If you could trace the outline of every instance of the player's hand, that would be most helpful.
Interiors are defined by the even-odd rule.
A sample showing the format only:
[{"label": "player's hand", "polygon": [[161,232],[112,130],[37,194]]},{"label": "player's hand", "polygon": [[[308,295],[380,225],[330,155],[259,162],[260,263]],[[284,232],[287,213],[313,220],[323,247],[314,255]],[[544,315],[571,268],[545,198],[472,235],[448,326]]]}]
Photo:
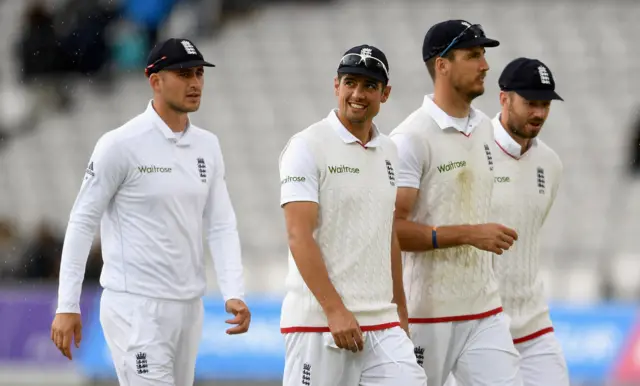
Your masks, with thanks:
[{"label": "player's hand", "polygon": [[358,323],[354,315],[344,307],[338,309],[327,314],[328,324],[334,340],[338,348],[350,350],[355,353],[364,349],[364,341],[362,332]]},{"label": "player's hand", "polygon": [[509,249],[518,238],[516,231],[500,224],[490,223],[486,224],[473,225],[469,237],[469,244],[479,249],[501,255],[504,251]]},{"label": "player's hand", "polygon": [[246,304],[242,300],[236,299],[229,299],[225,305],[226,312],[233,314],[234,318],[224,321],[228,324],[233,324],[238,325],[229,329],[225,332],[230,335],[241,334],[245,333],[248,331],[251,319],[251,314]]},{"label": "player's hand", "polygon": [[398,307],[398,312],[400,325],[402,329],[406,332],[407,336],[410,337],[408,311],[406,307]]},{"label": "player's hand", "polygon": [[58,313],[54,318],[51,329],[51,339],[64,356],[71,360],[72,360],[71,346],[72,340],[74,341],[76,348],[80,348],[80,343],[82,339],[82,326],[81,315],[76,313]]}]

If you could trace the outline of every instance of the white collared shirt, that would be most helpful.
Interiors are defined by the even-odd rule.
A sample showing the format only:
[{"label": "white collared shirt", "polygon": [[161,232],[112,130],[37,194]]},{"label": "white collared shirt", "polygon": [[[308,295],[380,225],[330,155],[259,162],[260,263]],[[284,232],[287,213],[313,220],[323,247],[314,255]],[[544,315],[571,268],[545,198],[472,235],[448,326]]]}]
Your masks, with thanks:
[{"label": "white collared shirt", "polygon": [[[408,220],[421,224],[440,227],[463,224],[479,224],[488,222],[494,181],[492,152],[493,132],[490,120],[484,113],[474,110],[469,120],[470,129],[467,133],[453,127],[453,120],[445,113],[427,95],[423,104],[400,123],[389,135],[398,147],[397,187],[417,189],[417,196]],[[496,282],[493,277],[491,256],[488,252],[467,246],[440,248],[428,251],[407,251],[403,253],[404,283],[410,317],[425,323],[471,320],[482,315],[491,315],[500,312],[500,299]]]},{"label": "white collared shirt", "polygon": [[[317,176],[317,166],[313,156],[305,140],[300,137],[292,138],[283,154],[280,162],[281,186],[281,205],[294,201],[307,201],[318,202],[318,190],[319,184]],[[360,141],[344,126],[337,116],[337,110],[333,109],[324,120],[332,127],[343,141],[347,144],[352,144],[368,148],[375,148],[380,146],[380,132],[374,123],[372,127],[372,138],[366,145],[362,145]],[[305,178],[304,183],[288,184],[283,182],[287,178]]]},{"label": "white collared shirt", "polygon": [[[371,141],[364,146],[341,124],[334,110],[324,119],[295,134],[282,151],[280,159],[281,205],[295,201],[318,202],[317,226],[312,235],[319,249],[331,282],[349,310],[353,312],[363,331],[387,328],[398,324],[396,305],[391,302],[393,291],[391,271],[391,239],[396,196],[395,168],[397,163],[396,147],[388,137],[379,133],[374,125]],[[281,331],[285,333],[294,332],[329,332],[328,322],[320,304],[307,286],[294,259],[293,253],[289,251],[288,261],[289,269],[285,284],[287,291],[281,311]]]},{"label": "white collared shirt", "polygon": [[500,113],[492,120],[494,139],[494,185],[491,202],[491,221],[498,223],[513,229],[518,233],[518,239],[510,249],[499,256],[493,255],[493,269],[499,281],[501,296],[505,313],[510,316],[510,326],[513,338],[518,341],[525,341],[552,327],[544,291],[544,285],[540,272],[541,230],[552,207],[557,194],[562,176],[562,162],[556,153],[539,138],[533,139],[531,147],[521,156],[521,147],[509,134],[500,122]]},{"label": "white collared shirt", "polygon": [[[522,147],[506,130],[502,124],[500,120],[500,112],[492,119],[492,123],[494,130],[494,136],[496,144],[501,150],[512,157],[516,159],[520,159],[526,152],[521,154]],[[533,138],[531,142],[531,146],[527,151],[532,147],[537,146],[537,138]]]},{"label": "white collared shirt", "polygon": [[[425,148],[411,136],[405,133],[394,134],[392,138],[398,149],[398,153],[402,155],[399,159],[399,165],[397,177],[399,187],[408,187],[418,189],[424,166],[428,164],[429,157],[426,153]],[[456,118],[452,117],[445,112],[437,105],[433,102],[433,94],[425,95],[423,103],[420,109],[433,119],[442,130],[456,130],[468,137],[471,135],[486,116],[480,111],[472,107],[470,109],[470,114],[468,118]]]},{"label": "white collared shirt", "polygon": [[444,130],[453,128],[468,136],[472,133],[475,129],[483,120],[484,114],[472,107],[470,107],[470,113],[468,117],[462,118],[456,118],[449,115],[437,105],[433,100],[434,94],[429,94],[424,97],[422,107],[427,113],[430,116],[434,119],[440,128]]},{"label": "white collared shirt", "polygon": [[71,212],[64,243],[60,272],[58,312],[80,313],[79,302],[87,258],[98,224],[101,229],[102,258],[104,262],[100,283],[106,289],[162,299],[188,300],[200,297],[206,292],[205,267],[202,234],[206,234],[218,279],[218,284],[225,300],[244,297],[243,274],[235,215],[224,179],[225,171],[223,158],[217,136],[190,123],[181,136],[177,136],[158,115],[150,102],[145,112],[134,118],[119,128],[106,133],[97,142],[79,192]]}]

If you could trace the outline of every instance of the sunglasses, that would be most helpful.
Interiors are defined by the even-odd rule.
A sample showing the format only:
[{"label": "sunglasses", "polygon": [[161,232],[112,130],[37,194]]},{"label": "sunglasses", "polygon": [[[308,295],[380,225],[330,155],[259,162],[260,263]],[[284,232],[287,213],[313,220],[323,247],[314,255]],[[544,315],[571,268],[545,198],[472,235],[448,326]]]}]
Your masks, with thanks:
[{"label": "sunglasses", "polygon": [[167,58],[166,56],[162,56],[162,57],[146,67],[145,70],[145,75],[149,77],[150,73],[154,67]]},{"label": "sunglasses", "polygon": [[389,73],[384,63],[380,60],[376,58],[371,56],[367,56],[355,53],[351,53],[345,55],[341,60],[338,68],[345,67],[358,67],[362,66],[374,72],[381,73],[385,75],[386,79],[389,79]]},{"label": "sunglasses", "polygon": [[454,38],[451,42],[438,56],[443,57],[454,45],[460,41],[460,39],[470,32],[474,33],[473,34],[472,38],[484,38],[485,34],[480,24],[473,24],[465,28],[459,35]]}]

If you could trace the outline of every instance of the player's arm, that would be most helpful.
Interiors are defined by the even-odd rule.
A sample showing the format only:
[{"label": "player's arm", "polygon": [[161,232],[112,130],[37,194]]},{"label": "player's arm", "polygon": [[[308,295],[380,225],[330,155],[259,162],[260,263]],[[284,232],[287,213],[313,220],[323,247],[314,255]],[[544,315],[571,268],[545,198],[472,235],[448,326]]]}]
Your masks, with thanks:
[{"label": "player's arm", "polygon": [[213,262],[219,288],[225,303],[226,311],[234,315],[233,319],[227,320],[227,323],[237,325],[227,330],[227,334],[240,334],[248,331],[251,318],[250,312],[244,301],[245,292],[244,285],[244,276],[241,255],[241,249],[235,212],[230,199],[225,179],[225,167],[222,152],[217,140],[214,146],[214,163],[212,179],[203,217],[206,236]]},{"label": "player's arm", "polygon": [[393,286],[393,297],[392,302],[396,304],[398,309],[398,313],[401,325],[404,330],[409,334],[408,325],[408,313],[403,282],[402,262],[401,249],[394,226],[392,231],[391,248],[391,270]]},{"label": "player's arm", "polygon": [[[401,133],[393,135],[392,139],[398,148],[398,157],[397,184],[398,188],[395,215],[395,227],[401,249],[405,251],[425,251],[434,249],[432,233],[433,229],[432,225],[421,224],[410,220],[418,196],[422,175],[428,171],[429,165],[426,150],[420,140],[408,134]],[[467,244],[468,235],[471,231],[469,226],[462,225],[458,226],[443,226],[438,228],[436,242],[438,248],[446,248]]]},{"label": "player's arm", "polygon": [[65,235],[60,266],[57,312],[52,327],[51,338],[64,355],[71,359],[70,343],[73,335],[77,347],[81,339],[80,303],[81,291],[89,252],[103,213],[127,175],[126,158],[120,145],[110,133],[100,139],[96,145],[85,174],[84,179],[71,211]]},{"label": "player's arm", "polygon": [[315,160],[306,143],[302,138],[293,137],[281,155],[280,164],[281,192],[281,205],[284,210],[285,221],[290,251],[303,279],[324,310],[326,314],[344,307],[342,300],[329,278],[328,272],[319,247],[314,239],[313,234],[317,226],[319,206],[319,176],[319,172]]},{"label": "player's arm", "polygon": [[124,156],[122,147],[110,133],[101,138],[96,145],[85,174],[84,179],[71,211],[65,235],[61,259],[59,278],[59,288],[57,313],[80,313],[80,295],[88,256],[103,213],[127,175],[126,157]]},{"label": "player's arm", "polygon": [[314,202],[299,201],[287,203],[283,205],[288,239],[288,244],[297,267],[307,286],[320,304],[324,311],[328,315],[335,311],[345,307],[340,296],[331,281],[319,247],[313,237],[313,233],[317,226],[318,204]]},{"label": "player's arm", "polygon": [[305,283],[322,308],[329,322],[329,326],[337,346],[354,351],[361,350],[363,345],[361,332],[354,317],[346,308],[341,297],[331,281],[320,249],[313,236],[318,224],[319,200],[319,172],[314,158],[303,139],[294,137],[289,143],[281,155],[280,164],[281,192],[281,206],[283,207],[289,247],[295,263]]},{"label": "player's arm", "polygon": [[395,219],[395,224],[398,235],[398,239],[402,249],[406,251],[425,251],[434,249],[434,240],[436,243],[437,248],[447,248],[470,244],[473,231],[473,226],[469,225],[464,225],[444,226],[436,228],[435,241],[433,232],[434,226],[422,224],[410,220],[418,195],[419,190],[411,187],[402,187],[398,189],[396,202]]},{"label": "player's arm", "polygon": [[399,242],[403,251],[424,251],[468,245],[498,254],[509,248],[517,238],[517,234],[512,230],[499,224],[487,224],[471,225],[465,224],[441,226],[434,224],[422,224],[410,220],[419,195],[420,184],[423,174],[427,172],[429,168],[428,156],[422,142],[408,134],[393,134],[392,139],[396,144],[398,151],[399,165],[397,173],[397,184],[398,188],[395,215],[395,224]]}]

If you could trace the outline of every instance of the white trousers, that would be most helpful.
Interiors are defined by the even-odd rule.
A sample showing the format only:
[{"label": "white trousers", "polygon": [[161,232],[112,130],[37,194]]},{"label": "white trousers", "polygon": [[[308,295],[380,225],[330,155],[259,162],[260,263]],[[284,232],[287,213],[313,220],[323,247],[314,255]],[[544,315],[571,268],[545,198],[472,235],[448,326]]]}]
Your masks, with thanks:
[{"label": "white trousers", "polygon": [[149,386],[153,385],[174,386],[190,386],[194,384],[196,358],[201,337],[204,311],[201,299],[186,302],[154,299],[135,295],[104,290],[101,298],[100,311],[100,320],[106,341],[111,353],[120,386]]},{"label": "white trousers", "polygon": [[482,319],[467,321],[424,324],[410,324],[411,337],[415,346],[416,357],[426,373],[429,380],[429,386],[443,386],[452,372],[459,386],[521,386],[518,374],[519,355],[514,346],[510,332],[508,322],[503,314],[499,314]]},{"label": "white trousers", "polygon": [[286,350],[283,386],[303,386],[307,385],[322,386],[427,386],[427,377],[416,362],[411,341],[400,326],[385,330],[364,332],[364,350],[356,353],[336,347],[331,333],[293,333],[285,334],[285,344]]},{"label": "white trousers", "polygon": [[521,356],[520,369],[524,386],[570,386],[568,371],[564,355],[559,342],[554,333],[548,333],[537,338],[515,345]]},{"label": "white trousers", "polygon": [[[553,332],[528,341],[515,345],[521,356],[520,363],[520,375],[523,386],[569,386],[570,382],[566,362],[559,342]],[[456,386],[455,376],[450,376],[446,383],[446,386]]]}]

